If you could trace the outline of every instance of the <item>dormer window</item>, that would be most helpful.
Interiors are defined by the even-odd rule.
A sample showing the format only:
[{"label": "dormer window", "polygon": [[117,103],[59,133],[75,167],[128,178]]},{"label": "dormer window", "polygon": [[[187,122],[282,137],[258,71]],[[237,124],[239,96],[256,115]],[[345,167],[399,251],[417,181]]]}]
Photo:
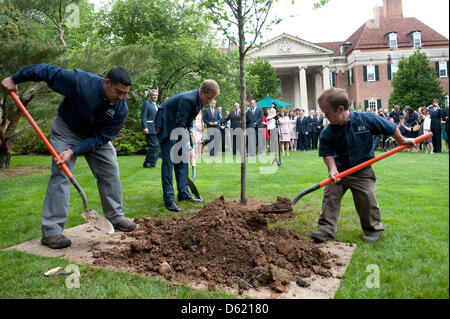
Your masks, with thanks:
[{"label": "dormer window", "polygon": [[421,32],[419,31],[415,31],[414,33],[413,31],[412,38],[414,46],[419,47],[421,46]]},{"label": "dormer window", "polygon": [[392,32],[387,34],[387,45],[391,48],[397,48],[397,34],[396,32]]},{"label": "dormer window", "polygon": [[343,56],[347,54],[348,52],[348,50],[351,46],[351,42],[345,42],[340,45],[340,56]]}]

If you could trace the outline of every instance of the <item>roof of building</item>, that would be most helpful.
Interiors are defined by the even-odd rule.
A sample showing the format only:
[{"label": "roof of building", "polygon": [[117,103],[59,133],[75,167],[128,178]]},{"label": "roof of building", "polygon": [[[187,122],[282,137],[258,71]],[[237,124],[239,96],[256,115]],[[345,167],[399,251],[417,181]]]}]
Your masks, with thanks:
[{"label": "roof of building", "polygon": [[319,45],[330,49],[334,51],[333,56],[340,56],[340,48],[341,43],[350,42],[351,46],[346,53],[347,54],[356,49],[384,49],[388,48],[385,35],[392,32],[397,32],[397,44],[399,48],[406,47],[413,47],[409,34],[414,31],[421,31],[421,36],[422,46],[429,46],[448,45],[449,41],[446,37],[442,35],[414,17],[408,18],[382,18],[377,21],[372,19],[366,22],[351,35],[346,41],[340,42],[334,42],[316,43]]}]

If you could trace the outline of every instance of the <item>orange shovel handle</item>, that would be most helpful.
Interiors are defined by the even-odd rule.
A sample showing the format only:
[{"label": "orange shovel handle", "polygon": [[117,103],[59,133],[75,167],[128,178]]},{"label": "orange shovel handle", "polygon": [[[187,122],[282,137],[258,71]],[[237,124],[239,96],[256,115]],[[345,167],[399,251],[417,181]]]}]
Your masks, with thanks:
[{"label": "orange shovel handle", "polygon": [[[376,162],[396,153],[404,149],[410,147],[406,145],[401,145],[389,151],[375,157],[367,161],[357,165],[340,173],[337,174],[333,177],[337,178],[341,178],[351,174],[364,168]],[[415,144],[419,143],[427,139],[432,137],[433,134],[430,132],[425,134],[418,137],[414,140]],[[321,187],[325,186],[331,183],[331,177],[319,183]]]},{"label": "orange shovel handle", "polygon": [[[44,143],[54,158],[59,161],[61,159],[59,155],[42,132],[27,110],[22,103],[18,97],[15,92],[10,92],[9,94],[23,113],[38,135]],[[60,165],[60,167],[64,172],[70,180],[72,178],[72,174],[68,168],[65,164]]]}]

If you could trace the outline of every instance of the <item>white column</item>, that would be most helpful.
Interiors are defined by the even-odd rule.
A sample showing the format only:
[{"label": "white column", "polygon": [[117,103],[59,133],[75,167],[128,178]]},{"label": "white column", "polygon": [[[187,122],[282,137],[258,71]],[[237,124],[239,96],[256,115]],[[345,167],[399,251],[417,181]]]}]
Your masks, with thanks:
[{"label": "white column", "polygon": [[316,111],[319,110],[319,106],[317,101],[319,97],[323,90],[322,87],[322,76],[320,72],[317,72],[315,76],[315,97],[314,106]]},{"label": "white column", "polygon": [[291,75],[292,79],[293,79],[292,83],[293,87],[292,86],[294,97],[293,95],[294,100],[294,104],[295,108],[297,108],[299,107],[301,102],[300,99],[300,89],[299,78],[297,75],[295,70],[294,70]]},{"label": "white column", "polygon": [[330,88],[330,76],[329,67],[324,65],[322,74],[323,80],[323,90]]},{"label": "white column", "polygon": [[300,91],[300,108],[304,109],[306,113],[308,110],[308,102],[307,91],[306,72],[306,67],[299,67],[299,71]]}]

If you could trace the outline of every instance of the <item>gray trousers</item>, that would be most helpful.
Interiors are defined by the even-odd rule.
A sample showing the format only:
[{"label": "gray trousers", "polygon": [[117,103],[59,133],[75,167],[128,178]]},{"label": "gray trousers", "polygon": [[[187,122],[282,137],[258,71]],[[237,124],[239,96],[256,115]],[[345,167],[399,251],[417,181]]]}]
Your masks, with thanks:
[{"label": "gray trousers", "polygon": [[375,196],[376,182],[376,177],[371,166],[345,177],[337,184],[331,184],[325,187],[321,213],[318,222],[318,228],[325,231],[334,237],[337,230],[337,224],[342,198],[347,190],[351,190],[356,210],[359,216],[364,235],[378,234],[381,235],[384,231],[381,219],[379,206]]},{"label": "gray trousers", "polygon": [[[125,218],[122,209],[123,200],[116,152],[111,142],[108,143],[96,150],[84,155],[87,162],[95,178],[96,178],[104,215],[110,222],[114,224],[119,222]],[[44,202],[41,220],[42,224],[42,234],[45,237],[61,234],[68,216],[71,183],[65,174],[52,159],[51,175],[48,184]],[[59,153],[78,144],[86,138],[72,131],[61,117],[57,115],[52,125],[50,140],[57,153]],[[74,168],[77,156],[73,155],[67,166],[71,172]]]}]

